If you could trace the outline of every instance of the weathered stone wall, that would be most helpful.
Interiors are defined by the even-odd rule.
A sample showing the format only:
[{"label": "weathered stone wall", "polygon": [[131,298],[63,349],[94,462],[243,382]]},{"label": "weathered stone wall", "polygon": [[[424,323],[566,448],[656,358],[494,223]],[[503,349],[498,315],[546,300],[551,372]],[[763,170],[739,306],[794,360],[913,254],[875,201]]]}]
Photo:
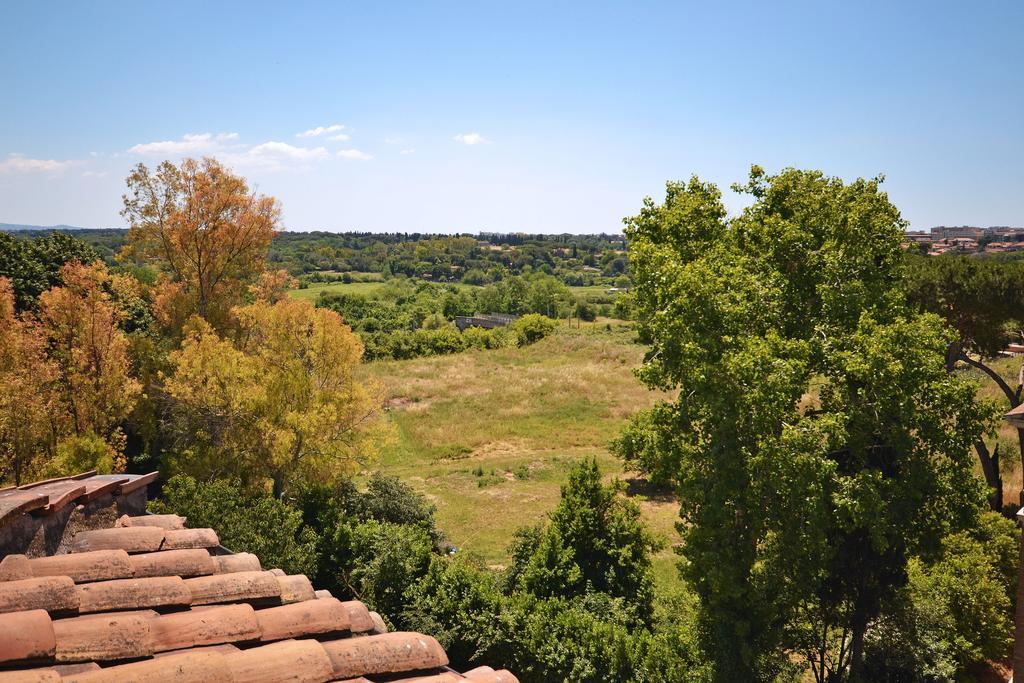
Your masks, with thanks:
[{"label": "weathered stone wall", "polygon": [[135,515],[145,514],[147,489],[143,487],[126,495],[105,495],[83,505],[68,505],[50,515],[28,513],[18,516],[0,527],[0,557],[10,554],[23,554],[34,557],[66,553],[70,547],[72,537],[79,531],[113,527],[117,518],[124,514]]}]

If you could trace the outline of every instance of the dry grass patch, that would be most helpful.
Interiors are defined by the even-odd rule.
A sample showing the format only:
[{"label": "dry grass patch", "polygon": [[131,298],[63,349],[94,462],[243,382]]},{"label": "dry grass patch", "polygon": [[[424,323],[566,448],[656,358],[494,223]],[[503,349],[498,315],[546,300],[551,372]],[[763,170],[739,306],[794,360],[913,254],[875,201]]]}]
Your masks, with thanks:
[{"label": "dry grass patch", "polygon": [[[382,454],[380,468],[411,483],[436,505],[439,524],[459,548],[479,554],[492,566],[507,564],[507,549],[517,528],[542,523],[557,501],[571,465],[587,457],[595,457],[608,477],[622,476],[620,463],[608,450],[609,443],[621,432],[625,418],[659,398],[638,382],[631,370],[641,362],[644,348],[633,342],[633,332],[624,325],[591,325],[580,328],[561,326],[553,336],[526,348],[466,352],[449,356],[371,363],[364,370],[387,388],[388,416],[398,437]],[[666,548],[656,559],[659,578],[674,580],[674,558],[669,547],[675,540],[674,521],[677,511],[676,503],[638,498],[654,532],[666,542]]]}]

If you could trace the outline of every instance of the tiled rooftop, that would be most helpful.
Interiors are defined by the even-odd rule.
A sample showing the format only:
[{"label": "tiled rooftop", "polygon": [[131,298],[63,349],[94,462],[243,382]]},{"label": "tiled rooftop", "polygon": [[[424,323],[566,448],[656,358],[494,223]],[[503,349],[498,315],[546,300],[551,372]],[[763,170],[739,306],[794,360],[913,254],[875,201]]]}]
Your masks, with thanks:
[{"label": "tiled rooftop", "polygon": [[[305,576],[264,569],[255,555],[227,552],[212,529],[189,529],[181,516],[143,514],[145,490],[157,475],[98,475],[88,474],[0,490],[0,553],[0,605],[0,681],[147,682],[185,683],[195,681],[253,682],[276,681],[375,683],[387,681],[506,683],[518,682],[512,674],[483,666],[461,674],[449,668],[446,653],[434,638],[419,633],[387,632],[382,618],[358,601],[342,601],[313,587]],[[114,515],[127,508],[139,514]]]}]

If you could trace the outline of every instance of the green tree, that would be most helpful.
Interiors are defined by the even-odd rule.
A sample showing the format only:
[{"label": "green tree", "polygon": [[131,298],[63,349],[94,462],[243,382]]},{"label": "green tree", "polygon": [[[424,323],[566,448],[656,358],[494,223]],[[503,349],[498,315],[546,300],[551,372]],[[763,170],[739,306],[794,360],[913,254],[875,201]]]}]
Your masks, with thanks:
[{"label": "green tree", "polygon": [[87,265],[99,259],[94,249],[81,240],[62,232],[55,232],[28,240],[19,239],[8,233],[0,232],[0,277],[6,277],[11,281],[17,310],[22,311],[34,308],[40,294],[48,289],[62,284],[60,273],[62,267],[73,260]]},{"label": "green tree", "polygon": [[971,473],[971,446],[991,424],[992,410],[976,402],[973,385],[945,372],[944,356],[950,337],[938,317],[918,314],[904,305],[902,240],[905,224],[875,179],[845,183],[817,172],[787,169],[771,177],[755,166],[746,185],[737,188],[754,201],[738,218],[727,219],[718,188],[694,178],[687,183],[669,183],[663,205],[647,198],[639,215],[626,220],[638,317],[652,346],[638,375],[652,388],[679,392],[647,426],[652,444],[675,466],[681,501],[683,572],[699,597],[700,633],[719,680],[768,680],[787,664],[787,651],[804,650],[818,680],[862,680],[864,636],[890,597],[905,583],[909,556],[934,549],[949,531],[968,526],[976,513],[980,490]]},{"label": "green tree", "polygon": [[[920,309],[941,315],[956,333],[947,350],[947,370],[952,371],[958,367],[972,367],[984,373],[1002,392],[1010,409],[1021,405],[1024,374],[1020,374],[1015,385],[1011,385],[990,363],[1015,339],[1019,342],[1024,323],[1024,262],[949,256],[913,258],[907,271],[907,288],[910,301]],[[1003,493],[998,450],[990,451],[985,442],[980,438],[974,445],[986,480],[992,490],[991,505],[994,510],[1002,510]],[[1017,428],[1018,440],[1024,467],[1024,429]],[[1024,490],[1020,494],[1019,504],[1024,506]]]},{"label": "green tree", "polygon": [[573,597],[595,591],[623,599],[633,608],[641,621],[649,622],[652,612],[653,580],[650,555],[659,545],[642,522],[638,506],[621,497],[619,484],[603,485],[596,459],[582,462],[571,470],[567,484],[562,487],[560,500],[545,528],[520,533],[512,551],[512,564],[508,571],[508,581],[512,587],[519,588],[539,597]]}]

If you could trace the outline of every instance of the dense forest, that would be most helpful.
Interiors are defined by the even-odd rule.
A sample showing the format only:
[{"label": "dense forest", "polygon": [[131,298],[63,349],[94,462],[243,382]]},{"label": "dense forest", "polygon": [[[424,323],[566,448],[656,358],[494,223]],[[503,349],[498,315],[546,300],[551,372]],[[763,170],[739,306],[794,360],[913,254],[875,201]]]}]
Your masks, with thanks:
[{"label": "dense forest", "polygon": [[[347,233],[278,231],[272,240],[267,257],[269,267],[284,269],[302,283],[341,280],[346,272],[350,278],[370,273],[386,276],[399,275],[442,282],[461,282],[478,286],[499,281],[505,276],[536,272],[554,276],[570,286],[609,284],[629,274],[624,237],[613,235],[540,235],[482,233],[478,235],[430,235],[414,233]],[[89,244],[101,258],[113,266],[115,256],[125,244],[129,230],[110,229],[61,231]],[[25,240],[47,235],[47,230],[20,230],[8,234]],[[628,280],[618,280],[622,286],[628,286]]]},{"label": "dense forest", "polygon": [[[875,179],[848,183],[813,171],[753,172],[743,187],[751,206],[728,217],[718,187],[698,180],[668,183],[663,201],[648,198],[626,223],[625,236],[427,236],[279,232],[280,206],[214,160],[136,168],[127,179],[124,231],[0,235],[0,479],[12,484],[89,469],[137,471],[159,466],[167,484],[152,509],[187,515],[193,526],[213,526],[226,546],[259,554],[265,565],[307,574],[338,596],[362,599],[397,627],[435,634],[458,666],[480,662],[511,668],[523,681],[965,681],[993,661],[1005,661],[1012,639],[1019,532],[1011,518],[1018,491],[1007,491],[999,458],[1017,451],[990,447],[1002,413],[1021,403],[1021,391],[995,367],[1024,324],[1024,261],[907,254],[901,244],[906,225]],[[517,531],[507,567],[488,567],[438,528],[433,507],[406,483],[370,470],[388,434],[382,391],[360,371],[366,361],[523,348],[553,334],[560,318],[595,319],[599,314],[625,321],[645,356],[636,376],[661,399],[625,422],[613,448],[625,468],[678,502],[679,591],[657,591],[650,558],[661,546],[641,520],[639,506],[589,458],[577,459],[546,522]],[[505,329],[457,331],[451,320],[482,311],[522,316]],[[294,296],[313,282],[380,282],[376,295],[325,291],[313,299]],[[630,293],[594,302],[575,289],[589,284]]]}]

